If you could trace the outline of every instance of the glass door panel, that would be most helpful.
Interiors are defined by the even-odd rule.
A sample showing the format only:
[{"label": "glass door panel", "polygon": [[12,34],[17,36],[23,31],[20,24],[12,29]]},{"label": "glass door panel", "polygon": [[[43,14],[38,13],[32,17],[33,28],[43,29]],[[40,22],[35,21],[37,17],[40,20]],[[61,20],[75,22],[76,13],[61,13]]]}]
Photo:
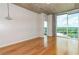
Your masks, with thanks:
[{"label": "glass door panel", "polygon": [[79,23],[78,17],[79,13],[74,13],[76,14],[72,14],[68,15],[68,36],[71,38],[78,38],[78,26],[79,28],[78,21]]},{"label": "glass door panel", "polygon": [[63,14],[65,15],[61,15],[57,16],[57,20],[56,27],[56,35],[59,36],[64,36],[62,37],[67,36],[67,14]]}]

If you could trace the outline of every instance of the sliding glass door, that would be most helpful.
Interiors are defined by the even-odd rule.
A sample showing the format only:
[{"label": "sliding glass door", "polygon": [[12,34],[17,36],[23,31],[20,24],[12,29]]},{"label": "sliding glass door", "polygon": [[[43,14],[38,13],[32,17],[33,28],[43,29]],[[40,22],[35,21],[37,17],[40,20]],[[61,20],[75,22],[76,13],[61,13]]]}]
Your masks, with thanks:
[{"label": "sliding glass door", "polygon": [[78,16],[79,18],[79,13],[74,13],[76,14],[72,14],[68,15],[68,36],[72,38],[78,38],[78,33],[79,21]]},{"label": "sliding glass door", "polygon": [[63,37],[67,36],[67,14],[63,14],[65,15],[61,15],[57,16],[57,20],[56,31],[57,36],[62,36]]},{"label": "sliding glass door", "polygon": [[67,37],[72,38],[78,38],[79,28],[79,13],[74,13],[76,14],[66,14],[57,16],[57,20],[56,31],[57,36]]}]

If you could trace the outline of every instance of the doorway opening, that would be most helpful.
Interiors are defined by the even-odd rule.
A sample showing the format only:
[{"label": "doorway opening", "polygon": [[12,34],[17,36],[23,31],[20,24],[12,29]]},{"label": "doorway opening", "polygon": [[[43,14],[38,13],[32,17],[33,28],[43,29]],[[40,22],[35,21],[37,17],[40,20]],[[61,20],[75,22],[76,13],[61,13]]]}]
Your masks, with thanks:
[{"label": "doorway opening", "polygon": [[47,47],[48,45],[48,24],[47,20],[44,20],[44,47]]},{"label": "doorway opening", "polygon": [[48,26],[47,25],[47,21],[44,21],[44,35],[47,36],[47,32]]}]

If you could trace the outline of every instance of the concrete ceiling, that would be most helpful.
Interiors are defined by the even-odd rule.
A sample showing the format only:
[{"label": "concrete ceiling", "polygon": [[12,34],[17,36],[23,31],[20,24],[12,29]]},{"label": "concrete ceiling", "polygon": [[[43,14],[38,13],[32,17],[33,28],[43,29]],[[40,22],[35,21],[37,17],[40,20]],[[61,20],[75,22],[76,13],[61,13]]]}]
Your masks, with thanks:
[{"label": "concrete ceiling", "polygon": [[15,4],[21,7],[25,8],[38,13],[43,13],[41,12],[48,14],[56,13],[68,11],[72,10],[77,9],[79,8],[79,4],[77,3],[49,3],[51,4],[43,3],[17,3]]}]

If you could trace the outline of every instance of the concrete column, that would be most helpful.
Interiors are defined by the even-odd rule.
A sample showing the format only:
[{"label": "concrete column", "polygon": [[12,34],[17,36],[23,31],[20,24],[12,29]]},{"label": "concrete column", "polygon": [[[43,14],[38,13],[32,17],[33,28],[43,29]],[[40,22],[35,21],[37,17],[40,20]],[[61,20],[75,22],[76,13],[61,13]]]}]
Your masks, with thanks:
[{"label": "concrete column", "polygon": [[52,15],[48,15],[48,36],[55,36],[56,34],[55,35],[56,31],[56,26],[55,15],[51,14]]}]

